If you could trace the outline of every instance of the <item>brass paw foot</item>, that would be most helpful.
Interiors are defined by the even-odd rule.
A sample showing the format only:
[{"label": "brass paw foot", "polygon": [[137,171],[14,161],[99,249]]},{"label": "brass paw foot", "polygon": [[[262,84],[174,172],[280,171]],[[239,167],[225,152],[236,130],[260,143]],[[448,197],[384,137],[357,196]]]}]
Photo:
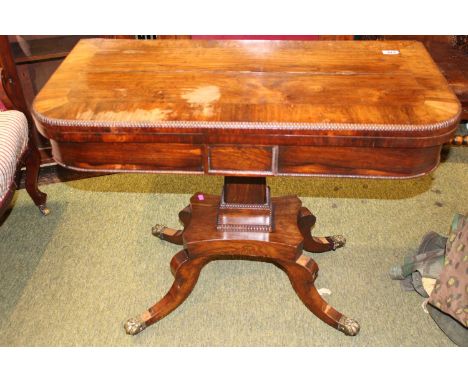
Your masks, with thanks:
[{"label": "brass paw foot", "polygon": [[339,322],[337,329],[344,333],[346,335],[350,336],[354,336],[358,334],[360,330],[360,326],[358,322],[351,318],[347,317],[343,315],[340,319]]},{"label": "brass paw foot", "polygon": [[164,239],[164,235],[163,232],[167,227],[163,225],[159,224],[157,224],[153,227],[152,228],[152,234],[157,237],[158,237],[162,240]]},{"label": "brass paw foot", "polygon": [[339,248],[344,246],[346,242],[346,238],[342,235],[334,235],[336,236],[331,236],[330,239],[332,241],[333,245],[333,250],[335,250]]},{"label": "brass paw foot", "polygon": [[139,333],[145,329],[146,328],[146,324],[138,318],[131,318],[125,323],[124,327],[127,334],[131,335],[135,335]]},{"label": "brass paw foot", "polygon": [[40,211],[43,214],[41,215],[47,216],[50,212],[49,208],[44,204],[43,205],[39,205],[38,207]]}]

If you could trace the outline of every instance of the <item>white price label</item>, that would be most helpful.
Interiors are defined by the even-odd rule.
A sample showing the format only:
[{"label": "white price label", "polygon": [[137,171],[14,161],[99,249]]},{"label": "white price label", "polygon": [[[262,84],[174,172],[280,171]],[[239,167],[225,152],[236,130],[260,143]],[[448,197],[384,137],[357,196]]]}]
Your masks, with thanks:
[{"label": "white price label", "polygon": [[398,50],[382,50],[382,53],[385,55],[396,55],[400,54],[400,51]]}]

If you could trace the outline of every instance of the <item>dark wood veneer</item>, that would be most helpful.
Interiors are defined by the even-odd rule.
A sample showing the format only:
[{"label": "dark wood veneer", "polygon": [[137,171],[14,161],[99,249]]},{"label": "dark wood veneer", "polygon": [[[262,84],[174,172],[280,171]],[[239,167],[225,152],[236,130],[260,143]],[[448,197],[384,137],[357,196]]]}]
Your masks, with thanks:
[{"label": "dark wood veneer", "polygon": [[440,147],[414,148],[410,150],[389,148],[345,147],[297,147],[287,146],[279,148],[278,173],[288,175],[323,175],[385,177],[411,177],[428,173],[439,163]]},{"label": "dark wood veneer", "polygon": [[232,145],[228,146],[224,145],[210,145],[208,151],[208,158],[209,168],[204,171],[214,174],[225,174],[230,171],[240,172],[242,171],[260,173],[265,173],[274,174],[273,164],[275,159],[275,147],[269,146],[250,146],[246,145],[238,146]]},{"label": "dark wood veneer", "polygon": [[325,146],[271,146],[265,147],[209,145],[205,150],[202,145],[149,143],[94,143],[56,142],[51,140],[55,161],[72,168],[107,171],[148,171],[174,173],[181,172],[201,173],[199,174],[261,176],[272,175],[285,176],[308,175],[322,175],[372,177],[393,177],[407,178],[427,174],[439,163],[440,146],[435,146],[406,149],[408,148]]},{"label": "dark wood veneer", "polygon": [[155,170],[173,172],[181,171],[192,172],[203,172],[202,157],[202,149],[201,145],[179,144],[147,143],[122,143],[114,142],[109,144],[91,143],[76,144],[74,143],[57,143],[51,140],[54,157],[58,163],[65,164],[71,167],[106,170]]}]

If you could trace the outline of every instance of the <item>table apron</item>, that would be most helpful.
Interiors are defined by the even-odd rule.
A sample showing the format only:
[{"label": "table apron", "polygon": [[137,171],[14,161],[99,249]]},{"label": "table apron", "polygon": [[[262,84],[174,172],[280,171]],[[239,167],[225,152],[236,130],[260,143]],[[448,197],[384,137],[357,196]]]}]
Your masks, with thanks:
[{"label": "table apron", "polygon": [[438,165],[439,161],[441,145],[411,148],[387,147],[303,146],[274,145],[196,144],[183,143],[87,142],[58,142],[51,140],[54,159],[62,166],[85,171],[120,172],[181,173],[220,175],[259,176],[323,176],[408,178],[426,174]]}]

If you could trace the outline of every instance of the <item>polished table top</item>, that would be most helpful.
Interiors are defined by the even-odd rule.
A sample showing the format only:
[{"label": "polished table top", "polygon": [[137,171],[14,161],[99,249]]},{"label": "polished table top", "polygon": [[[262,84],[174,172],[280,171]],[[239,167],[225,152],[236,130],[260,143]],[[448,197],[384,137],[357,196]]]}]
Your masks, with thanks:
[{"label": "polished table top", "polygon": [[[460,118],[460,104],[422,44],[410,41],[225,41],[84,39],[79,42],[37,96],[33,106],[35,118],[42,133],[51,139],[55,160],[69,167],[92,170],[125,171],[183,172],[228,175],[316,175],[408,177],[426,173],[437,165],[441,144],[449,140]],[[135,158],[124,153],[135,152]]]}]

